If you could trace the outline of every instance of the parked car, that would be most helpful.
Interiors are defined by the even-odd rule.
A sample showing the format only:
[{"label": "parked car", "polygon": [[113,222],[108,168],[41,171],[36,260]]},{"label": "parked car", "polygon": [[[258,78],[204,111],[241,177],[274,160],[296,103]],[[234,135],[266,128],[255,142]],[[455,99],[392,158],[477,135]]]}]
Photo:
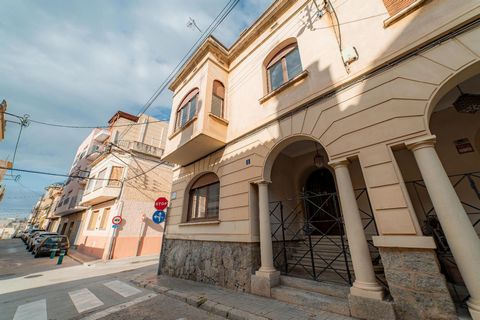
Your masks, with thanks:
[{"label": "parked car", "polygon": [[22,239],[26,244],[28,240],[35,232],[43,231],[45,231],[38,228],[33,228],[29,230],[29,231],[25,233]]},{"label": "parked car", "polygon": [[39,243],[43,241],[45,237],[51,236],[58,235],[57,233],[49,232],[39,232],[37,233],[29,239],[29,244],[28,242],[27,247],[28,251],[33,251],[34,246]]},{"label": "parked car", "polygon": [[59,254],[63,250],[67,255],[70,245],[68,237],[64,235],[54,235],[52,236],[48,236],[44,238],[41,242],[36,244],[33,250],[34,257],[37,258],[43,255],[50,255],[53,249],[56,251],[55,255]]},{"label": "parked car", "polygon": [[24,231],[19,230],[17,231],[16,231],[13,237],[14,238],[22,238]]}]

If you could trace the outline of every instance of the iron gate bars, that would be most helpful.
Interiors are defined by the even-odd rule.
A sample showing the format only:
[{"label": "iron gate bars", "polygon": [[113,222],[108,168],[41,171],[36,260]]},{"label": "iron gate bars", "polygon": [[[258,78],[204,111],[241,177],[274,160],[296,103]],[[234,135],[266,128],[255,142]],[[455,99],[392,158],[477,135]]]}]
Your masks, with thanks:
[{"label": "iron gate bars", "polygon": [[302,273],[315,280],[319,280],[322,275],[330,271],[329,277],[336,274],[337,280],[352,284],[351,263],[344,233],[343,220],[339,211],[337,194],[333,193],[318,193],[308,192],[302,194],[297,198],[274,202],[270,203],[270,212],[272,224],[272,237],[275,249],[274,262],[284,274]]}]

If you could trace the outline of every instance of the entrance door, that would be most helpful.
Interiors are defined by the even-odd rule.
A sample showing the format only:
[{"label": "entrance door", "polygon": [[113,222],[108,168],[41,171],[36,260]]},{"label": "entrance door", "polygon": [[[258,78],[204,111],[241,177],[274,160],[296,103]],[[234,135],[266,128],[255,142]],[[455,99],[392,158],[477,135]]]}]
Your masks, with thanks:
[{"label": "entrance door", "polygon": [[306,182],[305,191],[305,202],[306,218],[308,221],[311,228],[312,235],[323,235],[327,234],[332,235],[340,235],[341,233],[339,220],[340,218],[338,198],[336,196],[336,188],[334,178],[331,172],[327,168],[322,168],[312,172]]}]

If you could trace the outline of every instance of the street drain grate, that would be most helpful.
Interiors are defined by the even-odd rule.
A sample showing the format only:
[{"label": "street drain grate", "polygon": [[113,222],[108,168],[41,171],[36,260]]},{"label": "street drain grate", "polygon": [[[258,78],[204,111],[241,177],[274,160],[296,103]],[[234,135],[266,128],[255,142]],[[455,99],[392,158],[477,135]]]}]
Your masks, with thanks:
[{"label": "street drain grate", "polygon": [[25,276],[24,278],[28,279],[29,278],[34,278],[44,276],[41,274],[37,274],[35,275]]},{"label": "street drain grate", "polygon": [[0,275],[0,279],[4,278],[8,278],[17,275],[13,273],[8,273],[10,274],[4,274]]}]

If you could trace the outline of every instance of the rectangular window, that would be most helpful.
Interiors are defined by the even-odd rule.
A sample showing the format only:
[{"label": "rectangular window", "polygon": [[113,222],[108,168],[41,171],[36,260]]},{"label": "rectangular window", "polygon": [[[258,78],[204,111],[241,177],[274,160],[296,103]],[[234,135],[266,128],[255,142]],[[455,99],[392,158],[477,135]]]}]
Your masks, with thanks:
[{"label": "rectangular window", "polygon": [[290,80],[302,72],[302,67],[299,52],[298,47],[297,47],[285,56],[287,70],[288,80]]},{"label": "rectangular window", "polygon": [[269,74],[270,84],[271,90],[274,90],[281,86],[284,82],[283,75],[283,71],[282,60],[279,61],[269,68]]},{"label": "rectangular window", "polygon": [[185,126],[185,125],[188,120],[188,110],[187,112],[188,105],[184,107],[181,110],[181,127]]},{"label": "rectangular window", "polygon": [[218,182],[213,184],[208,185],[191,190],[190,215],[190,220],[203,219],[210,219],[217,218],[219,213],[219,195],[220,185]]},{"label": "rectangular window", "polygon": [[92,211],[88,225],[87,229],[90,230],[95,230],[96,224],[98,218],[99,212],[98,210],[94,210],[96,211]]},{"label": "rectangular window", "polygon": [[106,229],[107,224],[110,213],[110,209],[112,208],[105,208],[103,211],[102,215],[99,229],[104,230]]},{"label": "rectangular window", "polygon": [[101,170],[98,175],[95,181],[95,186],[93,190],[93,191],[97,190],[103,186],[104,180],[102,179],[105,179],[106,171],[108,169],[104,168],[106,169]]},{"label": "rectangular window", "polygon": [[223,103],[224,103],[223,99],[215,95],[213,95],[212,102],[212,114],[213,114],[221,118],[223,118]]},{"label": "rectangular window", "polygon": [[123,171],[124,168],[120,166],[113,166],[112,169],[109,181],[108,182],[108,186],[112,186],[116,187],[121,185],[121,181],[120,181],[122,177]]},{"label": "rectangular window", "polygon": [[196,114],[196,110],[197,96],[193,97],[189,104],[189,120],[193,119]]}]

